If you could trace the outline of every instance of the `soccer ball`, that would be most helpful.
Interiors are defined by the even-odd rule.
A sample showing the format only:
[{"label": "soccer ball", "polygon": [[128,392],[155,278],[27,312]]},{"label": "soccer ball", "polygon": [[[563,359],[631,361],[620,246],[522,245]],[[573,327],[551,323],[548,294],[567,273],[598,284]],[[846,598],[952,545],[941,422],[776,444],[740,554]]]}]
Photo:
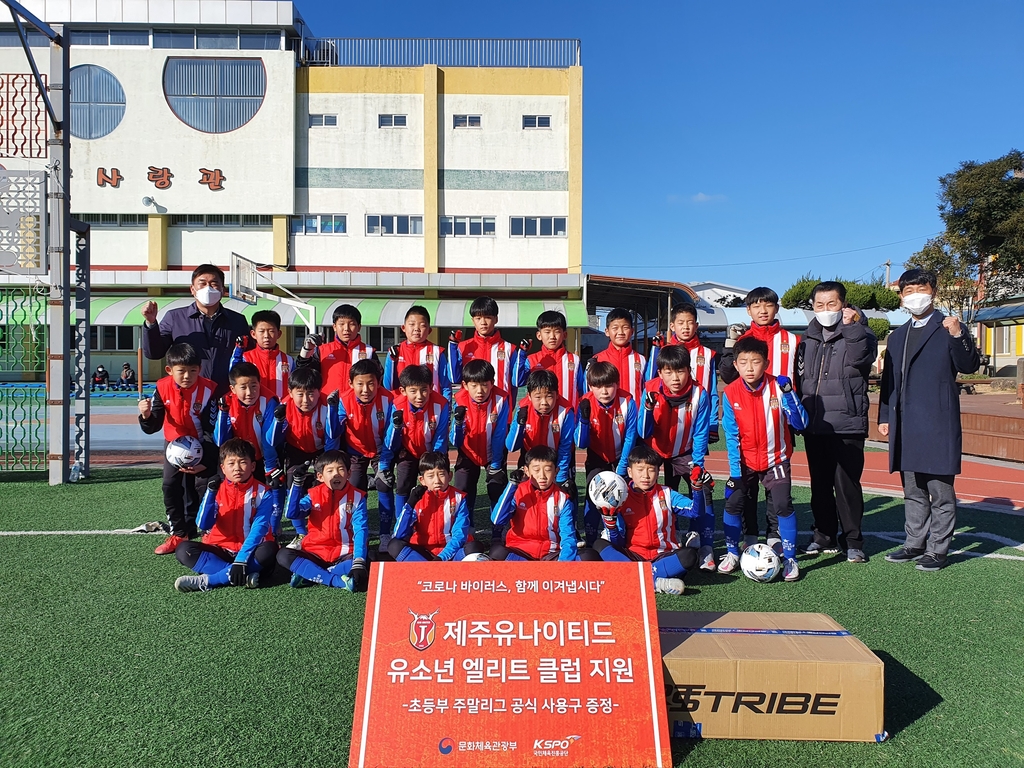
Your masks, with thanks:
[{"label": "soccer ball", "polygon": [[190,436],[182,436],[168,443],[165,452],[166,459],[173,466],[183,469],[195,467],[199,464],[203,456],[203,450],[201,442],[197,438]]},{"label": "soccer ball", "polygon": [[612,471],[602,471],[593,477],[588,487],[588,495],[597,507],[601,509],[616,509],[624,502],[628,492],[628,488],[624,479]]},{"label": "soccer ball", "polygon": [[744,575],[755,582],[770,582],[777,577],[782,568],[781,560],[776,552],[769,545],[762,543],[757,543],[746,548],[740,558],[740,568]]}]

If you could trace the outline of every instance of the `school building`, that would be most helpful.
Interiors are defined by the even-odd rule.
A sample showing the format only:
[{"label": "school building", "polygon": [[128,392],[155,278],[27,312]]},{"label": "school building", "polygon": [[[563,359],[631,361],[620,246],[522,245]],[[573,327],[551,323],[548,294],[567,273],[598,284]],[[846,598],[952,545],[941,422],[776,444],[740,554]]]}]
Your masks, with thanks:
[{"label": "school building", "polygon": [[[588,325],[582,268],[582,203],[583,82],[579,40],[353,39],[315,37],[292,2],[262,0],[25,0],[25,7],[48,23],[64,23],[71,32],[72,215],[91,225],[93,360],[114,372],[135,356],[143,303],[153,297],[163,309],[189,304],[189,274],[196,265],[210,261],[227,269],[232,251],[262,265],[265,273],[315,306],[320,326],[330,326],[334,306],[354,303],[363,313],[364,339],[381,349],[397,342],[405,311],[413,302],[427,305],[440,332],[471,325],[467,307],[476,295],[490,294],[500,302],[500,325],[512,341],[530,332],[540,311],[559,308],[577,330]],[[0,26],[0,112],[29,122],[43,115],[14,26]],[[292,308],[262,299],[255,308],[230,300],[226,305],[250,315],[258,309],[278,309],[288,329],[282,346],[296,351],[305,332]],[[5,169],[42,169],[46,161],[0,157]],[[44,73],[48,65],[47,40],[36,32],[29,37]],[[25,279],[2,274],[0,283],[17,284]]]}]

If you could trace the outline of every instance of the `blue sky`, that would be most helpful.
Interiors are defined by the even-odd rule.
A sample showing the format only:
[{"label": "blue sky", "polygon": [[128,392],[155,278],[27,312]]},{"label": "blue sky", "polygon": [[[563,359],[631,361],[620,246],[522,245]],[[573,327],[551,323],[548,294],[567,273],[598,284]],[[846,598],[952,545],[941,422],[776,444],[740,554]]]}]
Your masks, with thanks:
[{"label": "blue sky", "polygon": [[988,160],[1023,145],[1024,103],[1021,93],[1024,51],[1018,40],[1024,25],[1024,4],[1012,0],[832,3],[743,1],[640,3],[557,2],[475,3],[394,0],[385,7],[323,0],[296,0],[303,15],[317,36],[458,37],[580,37],[584,69],[584,270],[590,272],[683,281],[715,280],[744,287],[765,284],[782,290],[804,273],[861,277],[889,258],[897,275],[904,260],[942,227],[936,211],[937,178],[967,159]]}]

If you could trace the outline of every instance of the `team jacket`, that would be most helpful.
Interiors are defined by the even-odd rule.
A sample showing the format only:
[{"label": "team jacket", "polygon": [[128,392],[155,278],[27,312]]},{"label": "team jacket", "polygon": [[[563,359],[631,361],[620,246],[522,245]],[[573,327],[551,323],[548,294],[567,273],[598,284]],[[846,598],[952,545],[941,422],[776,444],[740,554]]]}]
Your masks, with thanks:
[{"label": "team jacket", "polygon": [[214,405],[214,393],[217,387],[213,382],[200,376],[194,384],[187,389],[181,389],[169,375],[158,380],[155,393],[152,399],[152,412],[147,419],[143,419],[140,413],[139,421],[144,433],[153,434],[163,428],[164,438],[169,442],[181,436],[191,436],[201,440],[210,436],[208,426],[212,423],[210,413]]},{"label": "team jacket", "polygon": [[450,401],[452,388],[449,378],[449,367],[447,355],[440,346],[428,342],[415,344],[404,340],[398,347],[398,359],[393,358],[390,353],[386,356],[384,367],[383,386],[397,395],[399,394],[399,378],[403,370],[409,365],[425,365],[431,370],[433,377],[432,387]]},{"label": "team jacket", "polygon": [[276,417],[270,429],[270,434],[283,434],[285,443],[298,451],[309,454],[338,449],[340,445],[340,434],[337,409],[329,407],[326,397],[321,393],[319,400],[311,412],[300,412],[291,397],[284,398],[283,403],[286,407],[284,423],[278,423]]},{"label": "team jacket", "polygon": [[394,537],[426,549],[443,561],[449,561],[455,558],[466,542],[472,529],[465,494],[450,486],[443,492],[427,491],[414,508],[407,503],[401,511],[395,524]]},{"label": "team jacket", "polygon": [[552,410],[544,415],[538,414],[528,396],[520,401],[518,408],[527,410],[527,420],[525,426],[518,423],[518,410],[513,416],[505,446],[510,453],[520,449],[523,453],[538,445],[545,445],[555,450],[558,458],[556,481],[560,483],[567,481],[572,473],[574,454],[574,437],[576,425],[576,414],[567,401],[560,397],[556,401]]},{"label": "team jacket", "polygon": [[629,394],[634,400],[638,402],[643,393],[643,386],[645,382],[645,357],[632,349],[632,345],[621,349],[610,346],[593,357],[592,361],[609,362],[616,366],[619,372],[619,388]]},{"label": "team jacket", "polygon": [[567,401],[572,409],[576,407],[580,398],[586,391],[585,371],[578,355],[568,352],[563,346],[554,351],[543,349],[527,358],[527,373],[532,370],[549,370],[555,373],[559,383],[559,395]]},{"label": "team jacket", "polygon": [[276,467],[276,450],[272,442],[273,438],[268,431],[273,425],[273,413],[279,401],[269,390],[262,388],[256,403],[249,406],[243,405],[236,395],[230,392],[223,397],[229,409],[226,413],[218,408],[214,409],[214,442],[218,447],[228,440],[235,437],[245,440],[255,447],[257,461],[274,453],[271,469]]},{"label": "team jacket", "polygon": [[585,449],[600,460],[615,467],[616,473],[625,476],[627,467],[627,458],[635,443],[637,436],[637,411],[635,402],[626,392],[620,389],[615,398],[608,406],[601,405],[592,392],[587,393],[580,401],[590,401],[591,413],[589,421],[579,419],[577,407],[576,445],[581,449]]},{"label": "team jacket", "polygon": [[271,527],[273,508],[273,495],[265,485],[251,477],[247,482],[236,484],[224,479],[215,495],[208,491],[204,496],[197,515],[196,526],[207,532],[202,539],[202,543],[223,548],[236,554],[235,562],[247,562],[261,542],[275,540]]},{"label": "team jacket", "polygon": [[373,458],[380,454],[388,426],[391,422],[394,399],[384,388],[378,387],[371,402],[365,404],[357,398],[354,390],[350,389],[341,395],[338,408],[338,419],[344,445],[349,454]]},{"label": "team jacket", "polygon": [[466,407],[465,423],[459,424],[452,416],[450,442],[474,464],[481,467],[487,466],[497,469],[503,469],[505,465],[505,443],[509,427],[509,399],[507,393],[496,387],[491,390],[487,400],[479,404],[471,398],[466,388],[460,389],[454,400],[454,407]]},{"label": "team jacket", "polygon": [[557,552],[559,561],[576,561],[577,539],[570,499],[556,484],[544,491],[538,490],[530,481],[518,484],[508,483],[491,514],[492,525],[501,526],[508,524],[505,541],[507,547],[521,550],[533,558],[538,560]]},{"label": "team jacket", "polygon": [[380,468],[387,469],[393,467],[395,455],[403,449],[412,456],[418,458],[428,451],[444,453],[448,452],[450,410],[448,402],[439,393],[431,391],[429,399],[420,410],[414,409],[405,396],[401,395],[396,398],[393,405],[393,411],[403,411],[403,423],[400,429],[395,428],[393,421],[389,421],[380,458]]},{"label": "team jacket", "polygon": [[647,382],[646,391],[656,393],[657,399],[653,410],[648,410],[644,401],[638,408],[638,435],[643,439],[661,456],[666,459],[692,454],[692,460],[695,465],[703,467],[708,448],[711,408],[709,394],[695,382],[691,381],[690,387],[677,397],[668,396],[660,378]]},{"label": "team jacket", "polygon": [[463,364],[474,359],[484,359],[491,363],[495,371],[495,385],[514,397],[517,388],[525,384],[527,369],[526,356],[519,347],[503,340],[499,331],[495,331],[490,337],[482,337],[476,334],[472,337],[460,343],[448,342],[449,382],[460,382]]},{"label": "team jacket", "polygon": [[308,532],[302,540],[301,549],[317,556],[330,563],[350,555],[356,558],[367,559],[368,521],[367,517],[366,494],[348,482],[340,491],[333,491],[325,484],[314,486],[300,501],[294,485],[288,495],[286,515],[291,520],[307,518]]},{"label": "team jacket", "polygon": [[343,393],[350,388],[349,373],[352,364],[364,359],[374,359],[375,351],[373,347],[363,343],[360,335],[347,344],[337,340],[321,345],[304,364],[320,365],[322,380],[321,390],[329,394],[336,390]]},{"label": "team jacket", "polygon": [[[710,395],[711,417],[710,431],[717,434],[719,419],[719,405],[717,361],[717,353],[710,348],[700,343],[699,337],[695,335],[691,340],[687,341],[680,340],[671,333],[669,345],[681,345],[687,348],[690,354],[690,365],[691,377]],[[653,347],[648,362],[646,377],[649,383],[658,377],[657,368],[657,362],[660,351],[659,347]]]},{"label": "team jacket", "polygon": [[792,437],[786,423],[798,432],[807,426],[807,414],[795,392],[782,393],[775,376],[766,374],[758,386],[752,391],[741,378],[726,386],[723,397],[723,420],[730,465],[730,475],[737,478],[748,472],[765,472],[790,460],[792,453]]},{"label": "team jacket", "polygon": [[289,374],[295,368],[295,360],[290,356],[284,353],[276,346],[270,350],[265,350],[259,347],[243,352],[241,347],[236,345],[229,364],[229,370],[243,360],[254,364],[259,371],[261,387],[268,389],[279,401],[287,395]]},{"label": "team jacket", "polygon": [[[645,492],[630,484],[628,494],[623,504],[616,509],[617,523],[615,528],[608,530],[609,538],[613,545],[624,547],[645,560],[652,560],[661,555],[679,548],[673,516],[696,517],[698,513],[690,499],[666,486],[657,485]],[[703,504],[703,494],[695,494],[700,498]]]}]

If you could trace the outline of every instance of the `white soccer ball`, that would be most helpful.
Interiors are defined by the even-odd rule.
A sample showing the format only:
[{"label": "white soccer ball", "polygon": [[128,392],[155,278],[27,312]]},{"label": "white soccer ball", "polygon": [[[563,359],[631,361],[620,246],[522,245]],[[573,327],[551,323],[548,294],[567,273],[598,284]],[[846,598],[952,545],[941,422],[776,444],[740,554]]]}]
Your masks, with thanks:
[{"label": "white soccer ball", "polygon": [[593,477],[588,487],[588,495],[599,509],[616,509],[624,502],[628,492],[627,484],[622,477],[611,471],[602,471]]},{"label": "white soccer ball", "polygon": [[773,548],[763,543],[757,543],[746,548],[740,558],[740,568],[744,575],[753,581],[765,583],[774,580],[782,570],[782,563],[780,558]]},{"label": "white soccer ball", "polygon": [[168,443],[165,452],[166,459],[172,465],[180,469],[193,468],[199,464],[203,456],[203,450],[201,442],[197,438],[190,436],[182,436]]}]

